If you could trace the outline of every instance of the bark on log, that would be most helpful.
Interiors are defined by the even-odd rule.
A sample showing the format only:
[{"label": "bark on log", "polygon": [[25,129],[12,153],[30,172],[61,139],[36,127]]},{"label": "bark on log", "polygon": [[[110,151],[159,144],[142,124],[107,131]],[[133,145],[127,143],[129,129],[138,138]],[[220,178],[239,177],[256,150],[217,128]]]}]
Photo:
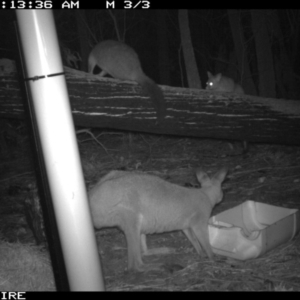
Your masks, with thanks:
[{"label": "bark on log", "polygon": [[[102,78],[65,67],[66,77],[75,125],[86,127],[111,128],[122,130],[175,135],[223,139],[244,140],[255,142],[300,145],[300,101],[279,99],[269,99],[249,96],[190,89],[161,86],[166,101],[167,113],[163,122],[158,124],[155,110],[148,96],[142,94],[141,87],[135,83],[115,80],[108,78]],[[0,74],[0,118],[24,118],[24,112],[23,101],[19,87],[17,76]]]}]

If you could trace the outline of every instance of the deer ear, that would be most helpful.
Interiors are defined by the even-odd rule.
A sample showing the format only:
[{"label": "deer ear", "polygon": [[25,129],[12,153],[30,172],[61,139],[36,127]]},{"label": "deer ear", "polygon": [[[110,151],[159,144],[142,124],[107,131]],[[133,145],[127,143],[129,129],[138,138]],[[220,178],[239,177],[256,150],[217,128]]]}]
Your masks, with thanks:
[{"label": "deer ear", "polygon": [[205,185],[205,182],[210,181],[210,178],[207,173],[200,168],[198,169],[197,169],[196,173],[197,179],[201,185],[202,187],[204,183]]},{"label": "deer ear", "polygon": [[228,172],[228,169],[227,168],[223,168],[217,172],[213,177],[213,179],[217,180],[222,183],[225,179]]}]

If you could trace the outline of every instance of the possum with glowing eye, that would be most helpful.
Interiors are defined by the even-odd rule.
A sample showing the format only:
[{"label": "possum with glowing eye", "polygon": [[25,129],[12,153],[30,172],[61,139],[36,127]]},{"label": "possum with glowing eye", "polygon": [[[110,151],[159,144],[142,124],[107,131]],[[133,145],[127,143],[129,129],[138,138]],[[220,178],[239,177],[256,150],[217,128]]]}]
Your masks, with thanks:
[{"label": "possum with glowing eye", "polygon": [[211,74],[213,73],[207,72],[208,76],[208,80],[206,85],[206,89],[209,90],[217,91],[222,92],[229,92],[239,94],[245,94],[243,88],[238,84],[234,82],[231,78],[224,76],[220,73],[219,72],[216,76]]}]

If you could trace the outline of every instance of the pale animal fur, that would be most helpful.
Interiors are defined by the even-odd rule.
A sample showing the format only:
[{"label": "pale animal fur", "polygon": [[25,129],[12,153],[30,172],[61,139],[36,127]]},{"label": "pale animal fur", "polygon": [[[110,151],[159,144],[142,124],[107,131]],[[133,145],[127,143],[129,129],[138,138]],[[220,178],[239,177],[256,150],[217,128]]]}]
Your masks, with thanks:
[{"label": "pale animal fur", "polygon": [[209,240],[208,227],[208,223],[213,207],[222,200],[223,194],[221,185],[226,176],[227,170],[223,168],[211,178],[204,171],[198,170],[196,174],[202,188],[187,188],[166,181],[158,177],[141,173],[121,171],[112,171],[105,176],[90,190],[89,195],[91,212],[95,228],[100,229],[104,227],[119,227],[125,234],[127,242],[128,254],[128,270],[142,271],[147,269],[142,260],[142,254],[147,254],[151,249],[147,250],[146,239],[146,234],[166,232],[177,230],[182,230],[196,250],[198,254],[202,255],[202,248],[209,258],[213,260],[213,254]]}]

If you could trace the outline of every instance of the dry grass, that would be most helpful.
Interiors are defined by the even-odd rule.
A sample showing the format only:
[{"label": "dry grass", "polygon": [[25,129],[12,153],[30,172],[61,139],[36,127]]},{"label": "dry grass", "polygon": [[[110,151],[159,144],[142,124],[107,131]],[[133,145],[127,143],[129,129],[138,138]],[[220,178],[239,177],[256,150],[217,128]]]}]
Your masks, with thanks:
[{"label": "dry grass", "polygon": [[55,287],[52,268],[48,253],[40,247],[30,244],[10,243],[0,240],[0,291],[55,291]]},{"label": "dry grass", "polygon": [[[92,186],[100,177],[112,169],[127,170],[136,170],[153,174],[178,184],[191,186],[197,184],[193,169],[200,166],[211,173],[224,166],[229,167],[230,173],[223,186],[225,194],[223,202],[215,208],[213,215],[248,200],[252,200],[289,208],[300,208],[300,148],[271,145],[250,145],[250,152],[246,155],[238,155],[242,152],[240,143],[230,144],[224,141],[208,140],[124,133],[120,132],[93,130],[93,134],[82,131],[78,133],[79,145],[87,187]],[[127,263],[127,249],[124,235],[116,229],[101,230],[97,236],[100,242],[99,251],[102,257],[106,288],[111,291],[140,291],[144,290],[187,291],[300,291],[299,269],[300,265],[300,237],[298,236],[291,242],[278,247],[259,258],[242,262],[218,256],[216,262],[211,262],[198,256],[190,244],[180,232],[149,236],[149,246],[161,246],[172,247],[177,250],[171,255],[146,257],[145,263],[159,262],[166,264],[162,270],[139,274],[124,273]],[[49,258],[38,248],[24,244],[10,244],[1,242],[0,247],[0,290],[54,290],[53,278],[47,280],[45,276],[49,276]],[[8,176],[0,178],[0,183],[5,183],[7,190],[11,186],[23,186],[34,179],[31,172],[27,169],[17,172],[24,176],[17,176],[6,167]],[[20,203],[24,197],[21,191],[19,195],[9,196],[2,196],[2,201],[10,205]],[[10,228],[9,234],[5,232],[6,236],[14,236],[12,229],[18,221],[14,220],[13,226],[6,225],[6,229]],[[44,269],[41,276],[34,276],[39,268]],[[21,208],[15,214],[19,218]],[[13,206],[8,211],[13,212]],[[18,239],[23,240],[19,234]]]}]

